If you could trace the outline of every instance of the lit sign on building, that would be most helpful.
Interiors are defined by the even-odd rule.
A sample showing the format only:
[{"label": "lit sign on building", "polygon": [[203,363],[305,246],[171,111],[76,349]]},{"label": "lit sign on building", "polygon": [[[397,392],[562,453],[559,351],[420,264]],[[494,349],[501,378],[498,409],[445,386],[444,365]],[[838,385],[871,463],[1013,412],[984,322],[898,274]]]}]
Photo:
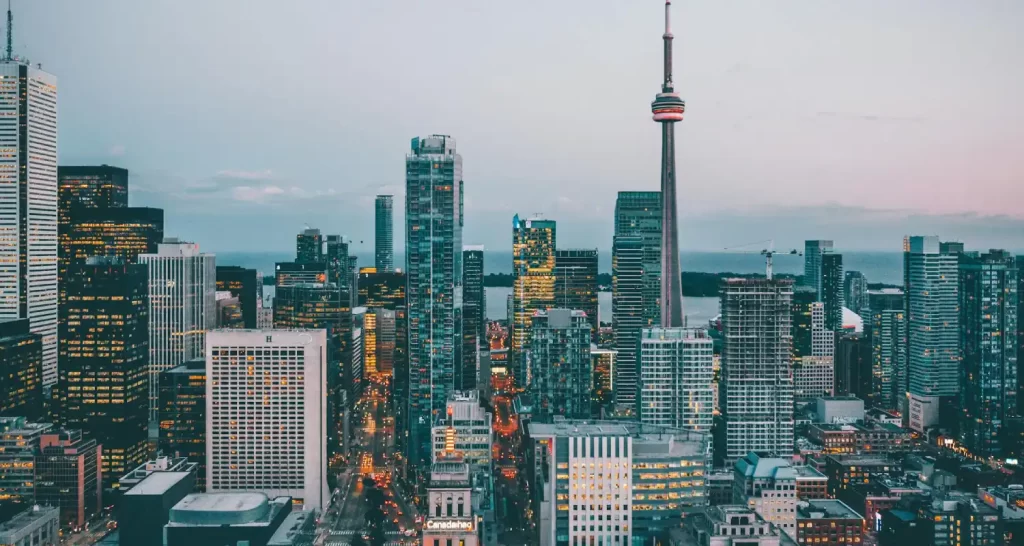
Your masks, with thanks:
[{"label": "lit sign on building", "polygon": [[425,525],[425,528],[429,530],[450,530],[473,531],[474,527],[474,524],[472,520],[428,520]]}]

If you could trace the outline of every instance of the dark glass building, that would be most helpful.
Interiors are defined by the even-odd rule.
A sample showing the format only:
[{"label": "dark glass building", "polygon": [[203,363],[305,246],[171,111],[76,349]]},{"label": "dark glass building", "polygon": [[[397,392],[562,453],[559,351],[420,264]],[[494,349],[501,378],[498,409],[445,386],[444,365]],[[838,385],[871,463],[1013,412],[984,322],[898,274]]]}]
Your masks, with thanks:
[{"label": "dark glass building", "polygon": [[869,338],[861,334],[848,334],[840,336],[837,340],[835,352],[835,396],[841,396],[852,395],[866,401],[873,400],[872,395],[873,382],[872,369],[872,352]]},{"label": "dark glass building", "polygon": [[908,383],[906,349],[907,327],[904,292],[899,289],[890,288],[868,292],[870,314],[864,321],[864,333],[869,337],[872,349],[872,385],[871,394],[865,399],[870,406],[889,410],[899,410],[906,396]]},{"label": "dark glass building", "polygon": [[43,418],[42,367],[42,335],[31,333],[29,319],[0,320],[0,387],[0,416],[23,416],[32,422]]},{"label": "dark glass building", "polygon": [[58,166],[58,229],[60,244],[60,254],[62,258],[68,246],[68,228],[79,209],[104,209],[128,207],[128,173],[126,169],[104,165],[99,166]]},{"label": "dark glass building", "polygon": [[484,282],[484,252],[483,247],[463,249],[463,346],[461,371],[456,374],[456,390],[471,390],[476,388],[479,350],[487,347],[486,328],[486,306]]},{"label": "dark glass building", "polygon": [[158,408],[159,433],[158,449],[163,455],[173,457],[184,457],[197,464],[196,486],[199,491],[205,491],[206,467],[206,375],[205,360],[190,361],[160,373]]},{"label": "dark glass building", "polygon": [[334,283],[311,283],[288,286],[279,286],[276,290],[273,309],[275,329],[323,329],[327,331],[328,349],[327,359],[328,367],[327,385],[328,397],[328,458],[332,460],[342,451],[344,418],[343,414],[352,408],[362,391],[362,374],[353,373],[352,347],[353,317],[349,295]]},{"label": "dark glass building", "polygon": [[1000,458],[1004,455],[1001,440],[1003,423],[1018,415],[1017,341],[1019,296],[1018,292],[1019,270],[1013,256],[1003,250],[992,250],[985,254],[965,253],[959,255],[960,369],[960,408],[962,412],[960,430],[961,441],[975,456]]},{"label": "dark glass building", "polygon": [[812,356],[812,317],[814,304],[818,295],[812,286],[798,286],[794,288],[793,299],[793,306],[791,330],[793,339],[792,354],[793,361],[797,362],[803,357]]},{"label": "dark glass building", "polygon": [[196,476],[194,467],[192,471],[158,471],[152,473],[126,492],[117,505],[117,518],[119,533],[119,543],[126,545],[163,545],[164,527],[168,521],[170,509],[194,490]]},{"label": "dark glass building", "polygon": [[583,311],[587,316],[587,320],[591,327],[591,341],[596,340],[599,326],[597,277],[598,273],[598,249],[566,249],[555,251],[555,307],[566,309]]},{"label": "dark glass building", "polygon": [[275,287],[278,288],[300,284],[317,283],[323,283],[327,281],[327,265],[323,262],[308,263],[292,262],[278,262],[275,266]]},{"label": "dark glass building", "polygon": [[377,195],[375,203],[375,266],[378,271],[385,272],[390,272],[394,270],[393,218],[393,195]]},{"label": "dark glass building", "polygon": [[307,228],[296,236],[296,262],[303,263],[323,262],[323,237],[319,229],[313,228]]},{"label": "dark glass building", "polygon": [[843,328],[843,314],[845,283],[843,271],[843,265],[842,254],[825,252],[821,257],[821,300],[824,305],[825,317],[825,330],[838,331]]},{"label": "dark glass building", "polygon": [[60,361],[58,391],[60,424],[66,428],[86,430],[103,448],[102,463],[106,486],[146,460],[148,432],[149,299],[147,265],[125,264],[114,258],[91,258],[86,265],[74,265],[70,268],[66,284],[68,291],[65,304],[61,309],[59,344]]},{"label": "dark glass building", "polygon": [[243,323],[246,329],[257,329],[257,308],[260,284],[262,280],[255,269],[248,269],[237,266],[216,266],[216,286],[218,291],[230,291],[233,296],[237,297],[241,308]]},{"label": "dark glass building", "polygon": [[68,226],[67,237],[61,238],[61,253],[64,266],[85,263],[87,258],[98,256],[117,256],[129,264],[137,263],[139,254],[156,253],[158,245],[164,239],[164,210],[155,208],[131,207],[108,209],[83,209],[75,212]]},{"label": "dark glass building", "polygon": [[101,447],[95,439],[84,435],[81,430],[59,430],[45,433],[40,436],[36,461],[36,476],[35,503],[40,505],[59,506],[61,526],[81,527],[102,509]]},{"label": "dark glass building", "polygon": [[323,260],[327,267],[327,282],[334,283],[353,296],[354,294],[351,290],[355,281],[357,262],[357,257],[349,253],[350,242],[345,240],[344,236],[334,235],[328,235],[326,239],[326,253]]}]

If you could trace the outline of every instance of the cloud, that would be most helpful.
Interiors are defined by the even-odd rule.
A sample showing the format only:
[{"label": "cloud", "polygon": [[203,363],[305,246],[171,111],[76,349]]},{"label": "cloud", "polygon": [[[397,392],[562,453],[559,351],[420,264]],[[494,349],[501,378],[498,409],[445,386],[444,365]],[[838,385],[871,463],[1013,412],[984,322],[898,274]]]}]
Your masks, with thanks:
[{"label": "cloud", "polygon": [[277,186],[271,185],[262,187],[240,186],[232,188],[231,193],[232,198],[237,201],[261,203],[266,201],[270,197],[284,194],[285,190]]},{"label": "cloud", "polygon": [[273,177],[273,173],[270,169],[256,171],[238,170],[221,170],[216,173],[215,178],[221,179],[238,180],[247,180],[251,181],[262,180],[271,180]]},{"label": "cloud", "polygon": [[125,155],[126,151],[126,146],[122,144],[114,144],[109,148],[108,153],[110,156],[117,157],[121,157]]}]

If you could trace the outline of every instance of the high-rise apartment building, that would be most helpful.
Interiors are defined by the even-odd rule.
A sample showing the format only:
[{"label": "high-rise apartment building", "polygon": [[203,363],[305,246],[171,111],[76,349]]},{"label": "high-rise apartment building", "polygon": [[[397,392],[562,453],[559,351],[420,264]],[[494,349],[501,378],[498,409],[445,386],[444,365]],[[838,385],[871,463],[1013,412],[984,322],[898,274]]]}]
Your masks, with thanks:
[{"label": "high-rise apartment building", "polygon": [[456,363],[461,363],[462,333],[462,208],[463,198],[462,157],[457,153],[454,139],[448,136],[434,135],[411,140],[411,153],[406,156],[406,258],[409,361],[408,425],[410,429],[407,460],[414,466],[427,464],[430,454],[430,426],[443,414],[448,394],[454,390]]},{"label": "high-rise apartment building", "polygon": [[833,333],[843,329],[844,286],[844,280],[842,254],[834,253],[824,253],[821,259],[821,295],[819,299],[824,304],[825,318],[825,328]]},{"label": "high-rise apartment building", "polygon": [[197,465],[196,486],[199,491],[205,491],[206,468],[206,363],[204,358],[190,361],[161,373],[158,406],[159,426],[158,449],[164,456],[176,458],[183,457]]},{"label": "high-rise apartment building", "polygon": [[237,297],[241,310],[244,327],[248,329],[257,329],[257,314],[259,306],[259,300],[260,288],[263,281],[256,269],[248,269],[237,266],[216,266],[216,291],[229,291],[233,296]]},{"label": "high-rise apartment building", "polygon": [[486,304],[484,282],[484,246],[466,246],[463,251],[463,342],[461,370],[456,375],[457,389],[468,390],[476,388],[479,369],[478,363],[479,351],[489,347],[486,332]]},{"label": "high-rise apartment building", "polygon": [[0,109],[6,113],[0,120],[0,147],[6,151],[0,158],[0,228],[6,235],[0,239],[0,319],[29,318],[31,331],[43,337],[43,384],[48,387],[57,381],[58,266],[57,111],[57,78],[22,59],[12,58],[8,48],[8,56],[0,62]]},{"label": "high-rise apartment building", "polygon": [[805,247],[804,255],[805,261],[803,285],[813,287],[817,295],[819,302],[823,296],[821,288],[822,266],[822,258],[823,254],[832,252],[834,247],[834,242],[830,240],[806,240]]},{"label": "high-rise apartment building", "polygon": [[870,338],[872,353],[872,385],[870,398],[865,399],[873,406],[890,410],[900,410],[908,392],[906,356],[906,319],[905,298],[903,290],[891,288],[868,292],[870,315],[870,321],[865,323],[865,330]]},{"label": "high-rise apartment building", "polygon": [[300,233],[296,235],[296,262],[301,263],[315,263],[325,261],[323,253],[324,249],[324,239],[319,229],[315,228],[306,228]]},{"label": "high-rise apartment building", "polygon": [[68,272],[66,302],[61,311],[60,345],[59,420],[62,427],[87,430],[103,449],[102,465],[105,485],[110,486],[119,477],[146,460],[150,406],[149,371],[150,348],[149,344],[150,306],[147,266],[139,264],[126,264],[117,257],[90,258],[86,265],[72,265]]},{"label": "high-rise apartment building", "polygon": [[40,335],[31,333],[28,319],[0,320],[0,394],[0,416],[23,416],[31,420],[37,420],[43,417],[42,362],[42,340]]},{"label": "high-rise apartment building", "polygon": [[719,403],[722,423],[718,434],[724,434],[722,449],[716,449],[716,456],[730,463],[752,451],[765,452],[773,456],[786,457],[792,453],[794,440],[793,393],[793,378],[791,364],[792,283],[784,279],[725,279],[721,292],[722,330],[723,340]]},{"label": "high-rise apartment building", "polygon": [[377,195],[375,201],[375,266],[378,271],[385,272],[390,272],[394,270],[393,214],[393,195]]},{"label": "high-rise apartment building", "polygon": [[866,320],[867,312],[869,307],[868,290],[868,280],[860,271],[846,271],[844,279],[844,302],[846,307]]},{"label": "high-rise apartment building", "polygon": [[599,323],[598,286],[597,280],[598,272],[598,249],[562,249],[555,252],[555,306],[559,308],[584,311],[591,328],[591,340],[596,341],[598,334]]},{"label": "high-rise apartment building", "polygon": [[[811,312],[810,353],[793,359],[794,399],[802,404],[821,396],[830,396],[834,389],[834,378],[835,332],[826,328],[827,319],[824,302],[813,302],[808,306]],[[794,310],[798,306],[794,303]]]},{"label": "high-rise apartment building", "polygon": [[222,330],[208,333],[206,344],[207,381],[206,385],[207,475],[207,491],[259,491],[271,496],[289,496],[308,509],[324,510],[328,505],[327,467],[326,362],[324,358],[327,345],[326,333],[322,330],[268,330],[254,331]]},{"label": "high-rise apartment building", "polygon": [[538,522],[539,544],[589,544],[591,538],[603,537],[604,543],[635,544],[650,544],[658,536],[679,525],[683,514],[706,504],[705,476],[709,471],[709,443],[706,434],[691,431],[624,421],[586,421],[560,420],[550,424],[531,422],[526,425],[529,441],[526,458],[531,505]]},{"label": "high-rise apartment building", "polygon": [[909,426],[920,433],[940,422],[940,405],[944,402],[952,402],[958,393],[959,368],[958,255],[952,247],[943,248],[936,236],[912,236],[905,240],[905,272],[906,280],[909,405]]},{"label": "high-rise apartment building", "polygon": [[593,379],[590,354],[590,326],[584,313],[578,310],[560,309],[538,310],[533,316],[528,347],[528,360],[533,381],[531,385],[535,403],[533,415],[535,419],[548,422],[555,416],[577,419],[591,418],[591,401],[590,392]]},{"label": "high-rise apartment building", "polygon": [[636,402],[636,357],[641,328],[660,325],[662,206],[661,192],[619,192],[616,203],[612,264],[613,286],[613,334],[618,357],[616,376],[616,403],[631,406]]},{"label": "high-rise apartment building", "polygon": [[706,330],[693,328],[659,328],[643,328],[639,345],[637,417],[641,423],[659,425],[710,433],[713,422],[713,342]]},{"label": "high-rise apartment building", "polygon": [[513,319],[511,326],[511,351],[516,382],[521,387],[527,388],[532,380],[527,360],[527,353],[533,317],[537,311],[547,310],[555,305],[555,271],[556,221],[537,218],[522,220],[516,214],[513,220]]},{"label": "high-rise apartment building", "polygon": [[350,253],[350,245],[351,241],[340,235],[327,235],[326,240],[326,252],[323,257],[327,267],[327,275],[328,281],[336,284],[352,298],[351,304],[355,305],[356,297],[356,291],[355,286],[357,274],[357,257]]},{"label": "high-rise apartment building", "polygon": [[961,358],[960,369],[960,408],[962,413],[959,431],[963,443],[972,454],[983,457],[1000,457],[1004,455],[1003,428],[1007,420],[1019,416],[1017,393],[1018,381],[1017,343],[1019,294],[1018,290],[1019,268],[1012,255],[1003,250],[992,250],[985,254],[970,253],[961,255],[959,261],[959,321]]},{"label": "high-rise apartment building", "polygon": [[813,287],[803,286],[796,286],[793,295],[792,329],[793,347],[792,355],[794,363],[805,356],[811,356],[812,352],[813,333],[813,317],[817,296]]},{"label": "high-rise apartment building", "polygon": [[150,423],[155,423],[157,419],[159,384],[159,374],[186,361],[203,357],[206,332],[214,327],[216,319],[216,271],[214,255],[200,252],[198,244],[178,241],[172,237],[159,244],[157,253],[139,255],[139,262],[148,266],[149,288],[149,398]]},{"label": "high-rise apartment building", "polygon": [[58,221],[60,269],[62,275],[68,264],[67,251],[70,247],[69,236],[69,228],[78,211],[86,209],[128,208],[128,173],[126,169],[104,165],[99,166],[58,166]]},{"label": "high-rise apartment building", "polygon": [[838,338],[836,345],[835,358],[835,379],[834,388],[835,396],[844,396],[851,395],[866,401],[870,402],[873,389],[873,360],[871,340],[863,334],[854,333],[844,335]]}]

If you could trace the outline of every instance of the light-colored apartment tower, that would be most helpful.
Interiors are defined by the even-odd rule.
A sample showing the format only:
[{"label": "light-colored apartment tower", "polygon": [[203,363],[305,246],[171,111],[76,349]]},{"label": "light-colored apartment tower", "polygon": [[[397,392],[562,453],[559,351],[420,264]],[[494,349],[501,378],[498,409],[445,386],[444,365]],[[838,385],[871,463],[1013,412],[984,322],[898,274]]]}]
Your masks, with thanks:
[{"label": "light-colored apartment tower", "polygon": [[694,328],[646,328],[642,330],[639,348],[637,415],[642,423],[687,429],[703,432],[711,432],[713,415],[713,343],[706,330]]}]

